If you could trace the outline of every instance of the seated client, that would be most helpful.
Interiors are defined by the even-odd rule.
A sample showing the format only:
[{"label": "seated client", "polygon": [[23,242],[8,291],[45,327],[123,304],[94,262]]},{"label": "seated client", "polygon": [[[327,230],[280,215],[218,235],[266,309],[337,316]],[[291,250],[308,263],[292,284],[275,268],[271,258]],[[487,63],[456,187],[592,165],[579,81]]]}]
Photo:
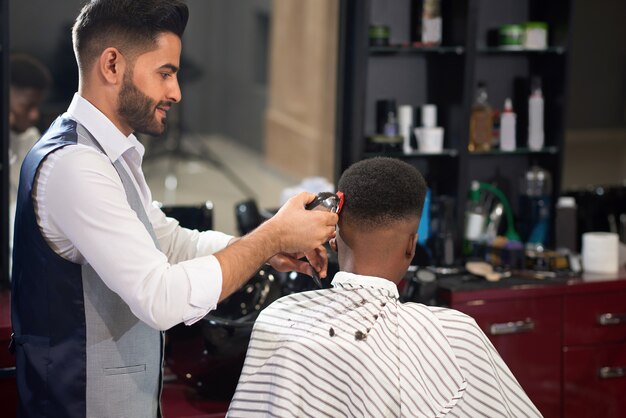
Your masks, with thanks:
[{"label": "seated client", "polygon": [[343,173],[338,186],[345,199],[339,218],[336,239],[331,243],[338,252],[340,270],[332,281],[333,288],[290,295],[279,299],[261,313],[255,324],[242,373],[229,410],[229,417],[273,416],[286,417],[535,417],[541,416],[486,336],[471,317],[454,310],[398,301],[397,285],[403,277],[414,255],[426,187],[424,179],[414,167],[395,159],[379,157],[358,162]]}]

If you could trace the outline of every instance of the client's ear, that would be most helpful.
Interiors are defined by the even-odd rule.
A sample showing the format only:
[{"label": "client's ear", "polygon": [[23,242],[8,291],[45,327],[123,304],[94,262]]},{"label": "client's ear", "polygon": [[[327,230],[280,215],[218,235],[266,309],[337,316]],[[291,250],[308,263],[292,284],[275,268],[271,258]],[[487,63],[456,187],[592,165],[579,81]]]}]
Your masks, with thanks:
[{"label": "client's ear", "polygon": [[409,235],[409,239],[407,241],[407,245],[405,254],[408,258],[413,259],[416,250],[416,246],[418,238],[418,234],[414,233]]},{"label": "client's ear", "polygon": [[330,247],[331,247],[333,251],[337,252],[337,247],[336,238],[331,238],[333,239],[329,240]]}]

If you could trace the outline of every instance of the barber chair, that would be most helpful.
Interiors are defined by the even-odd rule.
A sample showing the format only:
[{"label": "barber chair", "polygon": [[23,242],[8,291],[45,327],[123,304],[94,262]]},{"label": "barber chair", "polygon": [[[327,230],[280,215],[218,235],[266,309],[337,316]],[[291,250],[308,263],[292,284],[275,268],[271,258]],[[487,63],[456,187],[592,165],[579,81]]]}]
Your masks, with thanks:
[{"label": "barber chair", "polygon": [[244,235],[250,232],[261,224],[265,220],[261,215],[255,200],[250,199],[245,201],[237,203],[235,206],[236,223],[240,234]]},{"label": "barber chair", "polygon": [[235,211],[237,227],[240,234],[244,235],[250,232],[262,223],[273,216],[278,209],[272,211],[265,209],[259,209],[255,200],[249,199],[244,201],[240,202],[235,205]]},{"label": "barber chair", "polygon": [[195,389],[204,398],[214,400],[230,400],[233,395],[241,372],[253,325],[260,311],[283,295],[281,274],[268,267],[260,270],[238,291],[220,303],[216,310],[212,311],[201,320],[191,326],[178,325],[167,331],[168,339],[165,355],[166,362],[179,379]]},{"label": "barber chair", "polygon": [[[179,381],[191,386],[204,399],[215,401],[230,401],[235,390],[243,365],[253,325],[260,311],[277,299],[288,294],[314,289],[314,285],[310,277],[293,272],[278,272],[269,266],[263,266],[242,288],[220,303],[217,308],[202,319],[191,326],[177,325],[166,332],[165,361],[170,370],[175,374]],[[208,201],[204,207],[161,207],[165,214],[176,218],[183,227],[202,230],[212,227],[211,206]],[[235,213],[239,230],[242,235],[251,231],[271,215],[259,209],[253,199],[235,205]]]},{"label": "barber chair", "polygon": [[218,401],[230,401],[234,393],[243,365],[253,326],[260,312],[280,297],[297,292],[311,290],[315,287],[310,277],[293,272],[279,272],[266,265],[254,275],[242,288],[220,303],[216,309],[208,314],[201,320],[190,326],[178,325],[167,331],[168,341],[165,352],[166,363],[179,380],[194,388],[202,398]]},{"label": "barber chair", "polygon": [[201,231],[211,230],[213,227],[213,204],[210,200],[203,203],[194,205],[165,205],[158,203],[160,209],[164,212],[166,216],[171,217],[179,221],[180,225],[185,228],[194,229]]}]

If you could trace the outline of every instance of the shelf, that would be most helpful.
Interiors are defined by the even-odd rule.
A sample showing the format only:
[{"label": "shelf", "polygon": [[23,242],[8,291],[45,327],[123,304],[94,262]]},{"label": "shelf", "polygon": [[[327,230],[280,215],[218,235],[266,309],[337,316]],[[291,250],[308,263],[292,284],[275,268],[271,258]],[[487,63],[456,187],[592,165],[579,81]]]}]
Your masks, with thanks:
[{"label": "shelf", "polygon": [[[397,45],[390,46],[373,46],[369,47],[369,54],[372,56],[411,55],[424,55],[428,54],[449,55],[463,55],[466,49],[462,46],[417,47]],[[496,47],[479,46],[476,50],[479,54],[498,55],[564,55],[567,51],[567,47],[558,46],[554,46],[543,49],[511,49]]]},{"label": "shelf", "polygon": [[463,46],[447,46],[425,47],[417,47],[407,46],[393,45],[391,46],[369,47],[369,51],[370,55],[380,56],[387,55],[411,55],[434,54],[441,54],[460,55],[464,54],[465,50]]},{"label": "shelf", "polygon": [[498,47],[492,47],[480,46],[477,48],[477,52],[482,54],[499,55],[550,55],[548,54],[562,55],[567,52],[567,48],[558,46],[549,47],[545,49],[509,49]]},{"label": "shelf", "polygon": [[518,148],[514,151],[506,151],[496,150],[477,152],[469,152],[468,155],[473,157],[492,156],[517,155],[529,155],[552,154],[556,155],[559,151],[558,147],[546,147],[542,149],[537,151],[526,148]]},{"label": "shelf", "polygon": [[364,154],[368,158],[378,156],[383,156],[397,158],[401,159],[418,158],[445,157],[457,157],[459,152],[455,149],[445,149],[440,152],[436,153],[415,151],[411,153],[407,154],[400,152],[368,152]]},{"label": "shelf", "polygon": [[[519,187],[512,187],[536,163],[553,176],[553,190],[560,190],[566,119],[562,97],[567,90],[566,76],[569,67],[571,24],[572,0],[558,0],[551,2],[532,0],[480,1],[450,2],[444,13],[444,44],[427,47],[407,41],[413,26],[405,19],[413,10],[411,1],[347,0],[343,9],[341,55],[346,57],[340,66],[341,90],[338,96],[339,150],[337,175],[357,161],[377,156],[397,158],[417,168],[434,188],[434,194],[453,198],[457,204],[450,209],[455,236],[462,236],[465,223],[465,204],[472,180],[497,181],[503,186],[516,214],[522,211]],[[534,75],[541,76],[547,90],[544,108],[545,141],[543,149],[536,151],[528,149],[526,125],[517,131],[517,150],[501,152],[499,145],[486,152],[471,152],[467,149],[472,128],[470,122],[477,80],[483,80],[488,84],[491,103],[502,103],[506,97],[521,100],[517,124],[527,124],[527,94]],[[385,98],[408,104],[436,103],[441,112],[437,123],[445,128],[444,145],[447,149],[440,153],[423,153],[418,150],[404,155],[400,141],[370,141],[377,117],[376,101]],[[509,49],[498,46],[495,29],[505,23],[530,21],[529,19],[546,22],[552,30],[546,49]],[[371,22],[384,22],[397,37],[387,47],[367,44]],[[456,254],[462,254],[462,245],[457,239],[454,249]],[[528,220],[524,217],[516,228]],[[451,24],[445,26],[446,16]]]}]

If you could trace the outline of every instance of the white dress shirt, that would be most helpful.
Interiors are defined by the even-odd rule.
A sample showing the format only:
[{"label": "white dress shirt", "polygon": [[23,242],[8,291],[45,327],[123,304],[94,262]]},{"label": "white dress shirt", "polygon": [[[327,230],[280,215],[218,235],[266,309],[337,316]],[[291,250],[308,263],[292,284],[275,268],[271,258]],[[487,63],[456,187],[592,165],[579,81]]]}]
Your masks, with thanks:
[{"label": "white dress shirt", "polygon": [[[176,220],[166,217],[160,209],[151,203],[152,197],[141,168],[144,148],[134,135],[125,136],[111,121],[87,100],[76,94],[64,116],[80,123],[96,138],[106,155],[89,146],[79,144],[64,147],[48,155],[40,167],[33,192],[34,205],[38,223],[45,239],[58,255],[74,263],[91,265],[108,287],[120,296],[138,318],[154,328],[164,330],[182,322],[190,324],[200,319],[216,306],[221,292],[222,274],[219,262],[212,254],[227,246],[232,236],[212,231],[201,233],[180,227]],[[148,232],[129,205],[121,180],[113,165],[119,159],[133,181],[157,237],[161,250],[157,249]]]},{"label": "white dress shirt", "polygon": [[254,326],[245,362],[235,394],[229,408],[228,417],[420,417],[424,418],[443,417],[541,417],[539,413],[486,336],[471,317],[454,310],[411,303],[399,303],[396,285],[389,280],[340,272],[333,278],[333,288],[290,295],[278,300],[261,312]]}]

